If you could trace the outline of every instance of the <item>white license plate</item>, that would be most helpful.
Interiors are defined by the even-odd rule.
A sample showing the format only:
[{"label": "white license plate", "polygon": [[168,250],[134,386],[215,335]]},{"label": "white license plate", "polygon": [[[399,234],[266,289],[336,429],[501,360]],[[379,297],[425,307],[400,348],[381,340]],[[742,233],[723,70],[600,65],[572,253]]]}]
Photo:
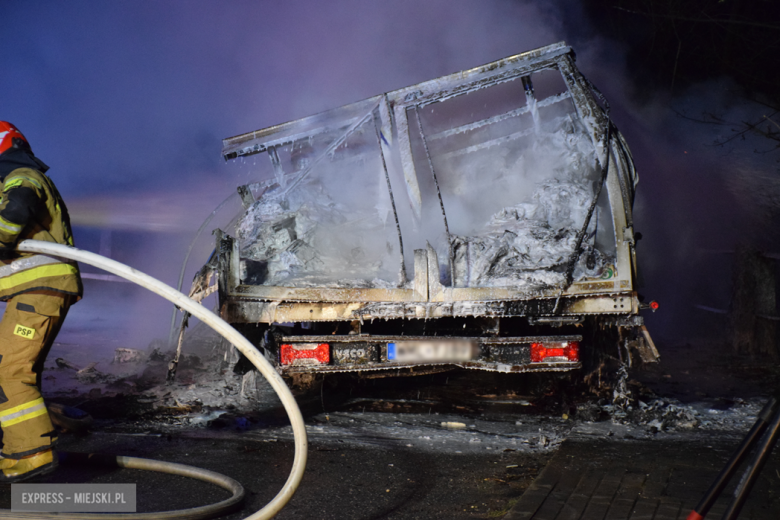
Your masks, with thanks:
[{"label": "white license plate", "polygon": [[412,341],[388,343],[387,348],[387,361],[410,362],[441,361],[460,361],[473,360],[476,355],[476,346],[473,342],[439,340],[441,341]]}]

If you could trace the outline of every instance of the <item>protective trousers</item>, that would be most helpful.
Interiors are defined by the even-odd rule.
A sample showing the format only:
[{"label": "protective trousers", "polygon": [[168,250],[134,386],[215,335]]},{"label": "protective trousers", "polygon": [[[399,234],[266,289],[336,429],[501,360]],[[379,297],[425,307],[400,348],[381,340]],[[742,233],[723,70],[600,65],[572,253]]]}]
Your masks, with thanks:
[{"label": "protective trousers", "polygon": [[6,311],[0,323],[0,427],[3,433],[2,457],[18,459],[50,448],[57,439],[40,391],[41,377],[44,362],[70,306],[72,296],[52,291],[37,291],[20,294],[7,301]]}]

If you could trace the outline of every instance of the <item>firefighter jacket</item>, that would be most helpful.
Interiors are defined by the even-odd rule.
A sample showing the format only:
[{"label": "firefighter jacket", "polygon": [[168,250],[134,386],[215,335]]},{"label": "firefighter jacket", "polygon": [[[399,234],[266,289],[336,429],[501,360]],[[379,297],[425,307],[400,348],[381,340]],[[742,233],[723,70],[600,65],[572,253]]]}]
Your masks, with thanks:
[{"label": "firefighter jacket", "polygon": [[58,257],[28,253],[19,253],[14,250],[19,241],[30,239],[73,245],[72,233],[66,207],[53,183],[44,173],[48,168],[36,158],[20,150],[13,150],[14,154],[4,153],[0,158],[0,300],[7,300],[16,295],[32,291],[45,290],[68,294],[78,299],[83,295],[83,289],[77,264]]}]

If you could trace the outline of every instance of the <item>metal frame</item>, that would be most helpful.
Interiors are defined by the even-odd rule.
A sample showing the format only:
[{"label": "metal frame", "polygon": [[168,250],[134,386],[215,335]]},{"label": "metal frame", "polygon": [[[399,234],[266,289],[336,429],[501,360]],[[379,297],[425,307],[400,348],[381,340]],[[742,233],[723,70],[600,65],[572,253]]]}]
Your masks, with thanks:
[{"label": "metal frame", "polygon": [[[614,130],[606,185],[613,221],[616,244],[616,276],[607,280],[587,280],[573,283],[563,293],[556,287],[530,294],[511,287],[470,288],[442,286],[439,282],[438,263],[434,249],[415,251],[413,287],[392,289],[307,288],[241,285],[238,278],[240,270],[237,243],[228,237],[220,237],[218,246],[225,269],[221,268],[220,293],[224,316],[233,323],[347,320],[372,318],[413,317],[524,315],[637,314],[638,302],[633,291],[634,249],[631,208],[636,175],[630,155],[619,133]],[[421,204],[417,175],[412,157],[407,110],[446,100],[478,89],[516,79],[543,70],[559,70],[568,89],[568,94],[556,96],[550,103],[571,99],[578,117],[585,127],[596,149],[598,160],[603,164],[607,157],[603,144],[606,118],[591,92],[591,86],[575,67],[573,51],[563,42],[499,60],[486,65],[428,81],[303,119],[223,140],[223,155],[226,160],[267,151],[273,164],[278,167],[275,148],[320,132],[346,131],[371,113],[377,113],[382,137],[400,150],[401,168],[414,207]],[[390,143],[380,141],[381,152],[389,153]],[[555,299],[560,296],[560,306],[555,307]]]}]

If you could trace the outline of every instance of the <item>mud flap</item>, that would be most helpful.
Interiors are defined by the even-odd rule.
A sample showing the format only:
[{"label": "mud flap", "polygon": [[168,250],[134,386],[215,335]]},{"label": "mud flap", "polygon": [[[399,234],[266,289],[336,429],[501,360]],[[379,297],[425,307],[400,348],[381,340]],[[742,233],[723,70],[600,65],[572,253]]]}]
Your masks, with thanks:
[{"label": "mud flap", "polygon": [[630,353],[634,353],[638,355],[642,363],[654,363],[660,361],[660,356],[652,339],[645,325],[641,325],[637,330],[638,333],[635,339],[626,339],[626,346]]}]

